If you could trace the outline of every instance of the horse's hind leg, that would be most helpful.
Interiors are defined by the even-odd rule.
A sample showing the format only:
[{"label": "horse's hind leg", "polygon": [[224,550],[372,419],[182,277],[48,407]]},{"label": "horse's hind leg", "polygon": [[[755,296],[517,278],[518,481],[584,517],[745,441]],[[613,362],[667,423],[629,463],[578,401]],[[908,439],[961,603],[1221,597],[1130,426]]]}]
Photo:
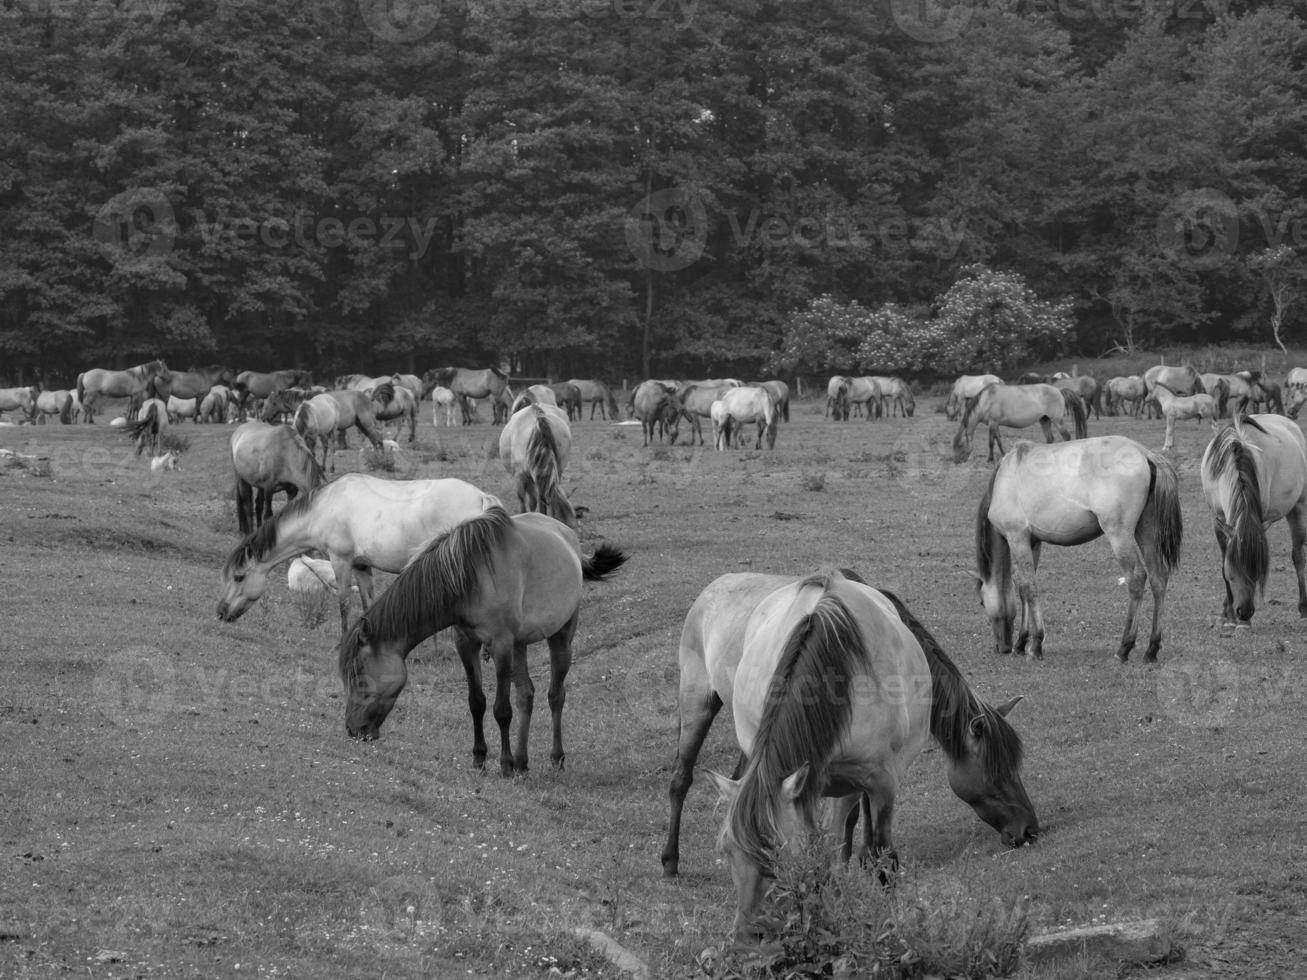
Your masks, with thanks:
[{"label": "horse's hind leg", "polygon": [[[1114,533],[1109,539],[1115,556],[1125,575],[1128,592],[1128,600],[1125,624],[1116,656],[1119,661],[1126,662],[1137,640],[1137,617],[1145,585],[1149,577],[1144,558],[1136,541]],[[1158,602],[1155,590],[1154,595],[1154,623],[1155,629]],[[1150,639],[1150,651],[1155,659],[1156,652]]]},{"label": "horse's hind leg", "polygon": [[564,766],[565,755],[562,739],[562,718],[566,697],[565,681],[571,665],[572,655],[572,642],[578,617],[574,616],[564,628],[547,639],[550,652],[551,671],[548,698],[551,713],[552,733],[551,764],[560,771]]},{"label": "horse's hind leg", "polygon": [[1020,601],[1020,623],[1015,650],[1018,654],[1029,645],[1027,655],[1029,659],[1043,659],[1042,645],[1044,636],[1044,626],[1035,583],[1040,542],[1021,541],[1011,548],[1012,573]]},{"label": "horse's hind leg", "polygon": [[[676,876],[679,870],[679,838],[681,818],[685,799],[693,780],[693,770],[709,728],[722,706],[722,700],[711,688],[701,650],[681,650],[681,675],[679,691],[679,727],[677,755],[673,767],[669,791],[670,813],[668,837],[661,856],[664,876]],[[739,767],[734,778],[739,778]]]},{"label": "horse's hind leg", "polygon": [[1299,596],[1298,609],[1301,617],[1307,618],[1307,585],[1304,580],[1304,570],[1307,559],[1305,555],[1305,546],[1307,546],[1307,501],[1301,500],[1285,515],[1291,533],[1292,557],[1297,580]]},{"label": "horse's hind leg", "polygon": [[484,736],[484,718],[486,703],[483,687],[479,655],[481,643],[475,636],[456,627],[454,637],[456,650],[464,669],[468,688],[468,704],[474,732],[473,761],[475,768],[483,769],[487,753],[487,748]]},{"label": "horse's hind leg", "polygon": [[[516,746],[510,758],[501,753],[501,775],[508,776],[526,774],[529,768],[528,751],[529,731],[534,702],[534,685],[529,673],[527,661],[527,645],[523,642],[514,642],[512,647],[510,671],[513,685],[516,691],[517,710],[519,721]],[[503,748],[507,749],[508,720],[512,719],[510,713],[507,720],[500,720],[499,694],[497,690],[496,709],[496,720],[500,722]]]}]

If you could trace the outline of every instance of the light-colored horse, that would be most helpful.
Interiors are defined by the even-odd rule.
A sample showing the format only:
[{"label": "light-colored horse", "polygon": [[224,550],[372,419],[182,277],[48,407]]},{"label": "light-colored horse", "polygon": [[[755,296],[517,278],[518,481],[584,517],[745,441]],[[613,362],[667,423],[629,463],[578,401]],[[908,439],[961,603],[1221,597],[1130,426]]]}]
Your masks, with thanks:
[{"label": "light-colored horse", "polygon": [[455,395],[463,411],[463,425],[471,425],[473,418],[468,399],[491,398],[495,425],[507,419],[506,415],[501,419],[498,404],[498,397],[507,384],[508,376],[499,368],[472,369],[456,367],[430,369],[423,376],[423,385],[436,384],[449,388]]},{"label": "light-colored horse", "polygon": [[901,378],[896,376],[875,377],[875,379],[882,392],[882,413],[888,408],[889,415],[901,415],[905,417],[913,417],[915,410],[915,398],[909,384]]},{"label": "light-colored horse", "polygon": [[351,472],[295,498],[236,547],[222,568],[223,594],[216,611],[222,621],[233,622],[265,593],[271,569],[290,558],[315,550],[327,555],[336,574],[342,633],[348,628],[349,588],[357,580],[364,610],[373,602],[372,570],[399,572],[421,551],[424,543],[466,519],[477,516],[488,507],[501,505],[498,499],[459,479],[392,481]]},{"label": "light-colored horse", "polygon": [[234,391],[226,385],[215,384],[201,401],[196,421],[203,422],[225,424],[227,420],[229,406],[239,406]]},{"label": "light-colored horse", "polygon": [[89,423],[94,421],[95,406],[102,397],[127,398],[143,394],[152,379],[159,378],[166,382],[172,377],[164,360],[155,360],[121,371],[93,368],[78,375],[76,386],[79,401],[82,407],[83,419]]},{"label": "light-colored horse", "polygon": [[1296,419],[1302,406],[1307,400],[1307,368],[1295,367],[1288,371],[1285,384],[1285,409],[1289,416]]},{"label": "light-colored horse", "polygon": [[704,444],[701,421],[702,417],[711,419],[711,406],[728,388],[737,387],[738,383],[729,383],[719,380],[715,383],[703,382],[682,382],[677,397],[681,415],[691,424],[690,445],[694,446],[696,437],[700,445]]},{"label": "light-colored horse", "polygon": [[860,411],[865,412],[865,416],[868,420],[881,416],[884,393],[878,379],[870,376],[849,377],[848,399],[855,415]]},{"label": "light-colored horse", "polygon": [[308,493],[325,481],[325,475],[305,441],[289,427],[251,420],[240,424],[234,429],[229,440],[229,447],[235,478],[235,497],[240,533],[245,536],[272,516],[273,497],[277,491],[285,491],[290,502],[300,493]]},{"label": "light-colored horse", "polygon": [[991,624],[996,653],[1011,653],[1015,627],[1017,653],[1028,647],[1031,659],[1043,658],[1044,623],[1035,580],[1043,543],[1067,546],[1082,544],[1105,535],[1125,576],[1129,595],[1124,629],[1116,655],[1123,662],[1136,643],[1138,610],[1146,583],[1151,589],[1154,601],[1152,627],[1144,662],[1155,661],[1161,641],[1161,623],[1169,578],[1179,561],[1182,525],[1175,470],[1165,458],[1122,436],[1106,436],[1054,445],[1018,441],[993,472],[978,509],[976,531],[978,591]]},{"label": "light-colored horse", "polygon": [[1073,438],[1065,423],[1067,416],[1073,419],[1076,438],[1085,438],[1087,434],[1086,412],[1083,403],[1075,393],[1049,384],[1011,385],[999,383],[986,386],[973,398],[967,400],[959,428],[954,440],[954,457],[956,464],[968,459],[972,450],[974,432],[980,422],[988,424],[989,463],[994,461],[994,447],[998,447],[1000,456],[1004,452],[999,433],[1001,424],[1019,429],[1040,423],[1047,442],[1054,442],[1053,427],[1055,422],[1064,441]]},{"label": "light-colored horse", "polygon": [[322,447],[322,458],[321,465],[325,471],[331,461],[330,469],[334,470],[335,433],[341,421],[339,405],[335,399],[324,393],[302,402],[296,410],[292,424],[295,433],[301,437],[312,453],[316,452],[319,441]]},{"label": "light-colored horse", "polygon": [[522,390],[513,400],[509,410],[510,418],[524,407],[534,404],[539,404],[557,407],[557,401],[554,391],[550,386],[542,384],[533,384]]},{"label": "light-colored horse", "polygon": [[619,408],[617,400],[609,386],[600,380],[592,379],[569,379],[567,383],[573,385],[579,390],[582,402],[588,402],[590,406],[590,419],[593,420],[596,406],[598,406],[602,419],[616,420],[619,416]]},{"label": "light-colored horse", "polygon": [[456,402],[456,397],[450,389],[439,385],[435,385],[430,389],[433,405],[433,413],[432,418],[433,426],[439,427],[442,411],[445,419],[444,425],[448,427],[454,424],[453,415]]},{"label": "light-colored horse", "polygon": [[1172,393],[1182,396],[1205,393],[1200,374],[1192,365],[1168,366],[1159,364],[1148,368],[1143,375],[1147,396],[1145,402],[1145,410],[1147,417],[1152,418],[1154,408],[1159,408],[1159,413],[1157,417],[1161,417],[1160,406],[1155,404],[1155,386],[1159,383],[1166,385]]},{"label": "light-colored horse", "polygon": [[764,389],[771,395],[776,406],[778,421],[789,422],[790,389],[786,383],[776,378],[762,381],[749,382],[748,387],[760,387]]},{"label": "light-colored horse", "polygon": [[524,511],[545,513],[573,528],[577,527],[576,515],[562,488],[562,479],[570,452],[572,437],[566,413],[555,405],[536,403],[521,408],[511,416],[501,432],[499,440],[499,455],[509,475],[514,478],[517,497]]},{"label": "light-colored horse", "polygon": [[782,852],[796,852],[817,834],[816,804],[821,795],[838,797],[833,826],[845,835],[841,855],[848,857],[859,800],[866,806],[871,857],[894,858],[891,815],[906,769],[933,735],[947,755],[949,786],[1011,845],[1024,844],[1039,835],[1038,821],[1020,778],[1021,742],[1003,716],[1015,701],[997,710],[978,699],[932,637],[897,600],[835,571],[796,580],[767,576],[727,576],[714,582],[696,602],[681,634],[680,739],[671,790],[672,820],[663,857],[664,874],[678,873],[680,812],[696,754],[723,699],[731,700],[737,741],[748,760],[738,781],[709,772],[728,807],[720,843],[737,890],[736,937],[750,935],[753,915]]},{"label": "light-colored horse", "polygon": [[1056,387],[1073,391],[1080,397],[1085,406],[1087,417],[1091,410],[1096,418],[1101,419],[1102,413],[1102,389],[1097,379],[1090,375],[1071,375],[1060,372],[1054,376],[1051,383]]},{"label": "light-colored horse", "polygon": [[141,406],[136,420],[127,422],[124,428],[126,435],[134,440],[136,445],[136,455],[140,455],[148,446],[152,456],[158,453],[160,441],[169,424],[169,418],[166,402],[157,398],[145,399]]},{"label": "light-colored horse", "polygon": [[1221,552],[1225,597],[1223,612],[1226,622],[1246,626],[1254,613],[1257,596],[1264,591],[1270,564],[1266,527],[1285,518],[1291,533],[1291,554],[1298,585],[1298,610],[1301,617],[1307,617],[1307,585],[1304,580],[1305,550],[1307,543],[1307,441],[1297,423],[1280,415],[1264,414],[1242,417],[1236,415],[1232,425],[1219,429],[1205,450],[1199,467],[1203,490],[1213,517],[1217,542]]},{"label": "light-colored horse", "polygon": [[978,395],[986,387],[991,384],[1004,384],[1003,380],[994,374],[984,374],[982,375],[962,375],[955,382],[945,404],[945,416],[950,421],[954,421],[960,418],[967,402]]},{"label": "light-colored horse", "polygon": [[37,401],[41,391],[37,385],[0,389],[0,412],[11,411],[20,411],[24,414],[26,422],[35,422],[37,415]]},{"label": "light-colored horse", "polygon": [[[756,450],[761,449],[765,438],[767,448],[774,449],[777,429],[777,407],[770,393],[762,387],[727,388],[718,397],[722,405],[722,413],[730,419],[729,425],[724,426],[728,433],[751,422],[757,426]],[[715,434],[718,428],[714,423]]]},{"label": "light-colored horse", "polygon": [[401,435],[406,421],[410,430],[409,443],[415,441],[418,407],[418,399],[408,387],[396,383],[393,378],[385,378],[372,388],[370,395],[376,419],[379,423],[398,419],[396,435]]},{"label": "light-colored horse", "polygon": [[850,415],[849,394],[850,377],[837,375],[831,377],[828,382],[825,417],[832,417],[837,421],[847,421]]},{"label": "light-colored horse", "polygon": [[1112,377],[1105,385],[1105,406],[1109,414],[1127,414],[1137,417],[1142,411],[1147,391],[1142,377],[1138,375]]},{"label": "light-colored horse", "polygon": [[174,424],[184,419],[198,420],[198,398],[180,398],[175,395],[170,394],[167,400],[167,409],[170,422]]},{"label": "light-colored horse", "polygon": [[1173,448],[1175,421],[1191,419],[1209,420],[1214,433],[1218,426],[1218,412],[1216,400],[1213,396],[1204,392],[1185,396],[1177,394],[1161,381],[1156,381],[1153,386],[1150,399],[1157,404],[1166,422],[1165,438],[1163,452]]},{"label": "light-colored horse", "polygon": [[61,424],[69,424],[73,419],[76,404],[75,393],[69,390],[61,389],[41,391],[37,394],[35,402],[35,416],[37,422],[44,424],[48,416],[58,416]]}]

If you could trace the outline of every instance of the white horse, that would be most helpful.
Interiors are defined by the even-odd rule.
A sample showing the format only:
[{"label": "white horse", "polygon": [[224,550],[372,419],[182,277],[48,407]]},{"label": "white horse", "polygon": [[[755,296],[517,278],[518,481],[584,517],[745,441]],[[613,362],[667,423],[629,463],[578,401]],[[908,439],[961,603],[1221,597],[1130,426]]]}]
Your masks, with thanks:
[{"label": "white horse", "polygon": [[433,405],[433,414],[432,418],[433,426],[439,427],[442,410],[444,415],[444,425],[448,427],[454,424],[454,411],[456,403],[456,397],[451,389],[436,384],[431,390]]},{"label": "white horse", "polygon": [[968,400],[977,396],[986,387],[990,384],[1003,384],[1003,380],[992,374],[982,375],[962,375],[956,380],[945,405],[945,415],[948,420],[953,421],[959,418]]},{"label": "white horse", "polygon": [[1214,435],[1218,428],[1218,414],[1216,400],[1209,394],[1201,393],[1184,396],[1178,395],[1161,381],[1155,381],[1152,388],[1152,398],[1157,404],[1166,420],[1166,432],[1163,451],[1172,450],[1174,426],[1177,420],[1196,419],[1209,421]]}]

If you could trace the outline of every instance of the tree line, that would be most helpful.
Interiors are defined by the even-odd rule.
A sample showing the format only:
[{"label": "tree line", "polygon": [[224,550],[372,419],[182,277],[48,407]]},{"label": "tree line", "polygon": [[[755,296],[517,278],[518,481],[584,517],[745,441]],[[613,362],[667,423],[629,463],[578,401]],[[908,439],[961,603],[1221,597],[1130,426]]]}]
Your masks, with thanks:
[{"label": "tree line", "polygon": [[909,335],[949,323],[949,297],[979,274],[1011,277],[1069,317],[1055,332],[1069,353],[1219,339],[1294,340],[1302,335],[1297,303],[1307,233],[1307,32],[1294,4],[1182,0],[718,0],[308,0],[294,5],[239,0],[0,0],[0,374],[39,369],[67,376],[94,364],[237,362],[241,367],[415,372],[440,363],[502,363],[531,376],[753,374],[778,365],[819,304],[883,312],[868,351],[927,350]]}]

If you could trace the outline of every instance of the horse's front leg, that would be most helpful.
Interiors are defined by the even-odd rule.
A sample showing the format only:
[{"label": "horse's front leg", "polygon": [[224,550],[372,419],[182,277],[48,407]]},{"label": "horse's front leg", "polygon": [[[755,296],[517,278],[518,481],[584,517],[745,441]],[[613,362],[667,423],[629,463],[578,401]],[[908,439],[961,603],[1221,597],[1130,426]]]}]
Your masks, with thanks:
[{"label": "horse's front leg", "polygon": [[852,858],[852,837],[857,824],[859,812],[859,804],[863,797],[862,792],[850,795],[836,798],[832,806],[831,825],[831,832],[840,834],[840,846],[838,857],[840,865],[845,864]]},{"label": "horse's front leg", "polygon": [[481,642],[474,635],[456,627],[454,637],[456,650],[464,669],[468,688],[468,704],[473,726],[474,739],[473,754],[473,764],[478,769],[484,769],[487,752],[483,725],[486,702],[483,688],[480,661]]},{"label": "horse's front leg", "polygon": [[1027,653],[1028,659],[1042,659],[1043,625],[1035,582],[1037,561],[1034,543],[1022,541],[1011,549],[1012,572],[1020,603],[1020,623],[1015,651],[1020,652],[1029,646]]},{"label": "horse's front leg", "polygon": [[1237,622],[1233,609],[1233,596],[1225,569],[1225,560],[1228,544],[1228,537],[1220,523],[1216,523],[1214,529],[1221,558],[1221,566],[1223,582],[1225,589],[1225,596],[1222,613],[1224,623],[1233,624]]},{"label": "horse's front leg", "polygon": [[332,565],[336,580],[336,591],[341,623],[342,636],[348,632],[351,589],[353,584],[353,568],[349,561],[337,556],[332,556]]},{"label": "horse's front leg", "polygon": [[362,611],[366,611],[372,604],[374,599],[374,582],[371,566],[353,566],[353,575],[359,591]]},{"label": "horse's front leg", "polygon": [[1305,555],[1305,547],[1307,547],[1307,506],[1302,500],[1286,514],[1286,519],[1291,531],[1292,559],[1296,573],[1299,595],[1298,609],[1301,617],[1307,618],[1307,586],[1304,581]]},{"label": "horse's front leg", "polygon": [[1006,453],[1002,445],[999,430],[999,426],[995,423],[987,424],[989,440],[989,462],[994,462],[994,447],[998,446],[998,453],[1000,458]]},{"label": "horse's front leg", "polygon": [[551,713],[552,733],[551,762],[554,768],[561,770],[564,766],[565,755],[562,738],[562,718],[566,697],[565,681],[572,662],[572,642],[577,620],[576,615],[562,630],[547,639],[550,652],[550,683],[548,691],[548,701]]}]

